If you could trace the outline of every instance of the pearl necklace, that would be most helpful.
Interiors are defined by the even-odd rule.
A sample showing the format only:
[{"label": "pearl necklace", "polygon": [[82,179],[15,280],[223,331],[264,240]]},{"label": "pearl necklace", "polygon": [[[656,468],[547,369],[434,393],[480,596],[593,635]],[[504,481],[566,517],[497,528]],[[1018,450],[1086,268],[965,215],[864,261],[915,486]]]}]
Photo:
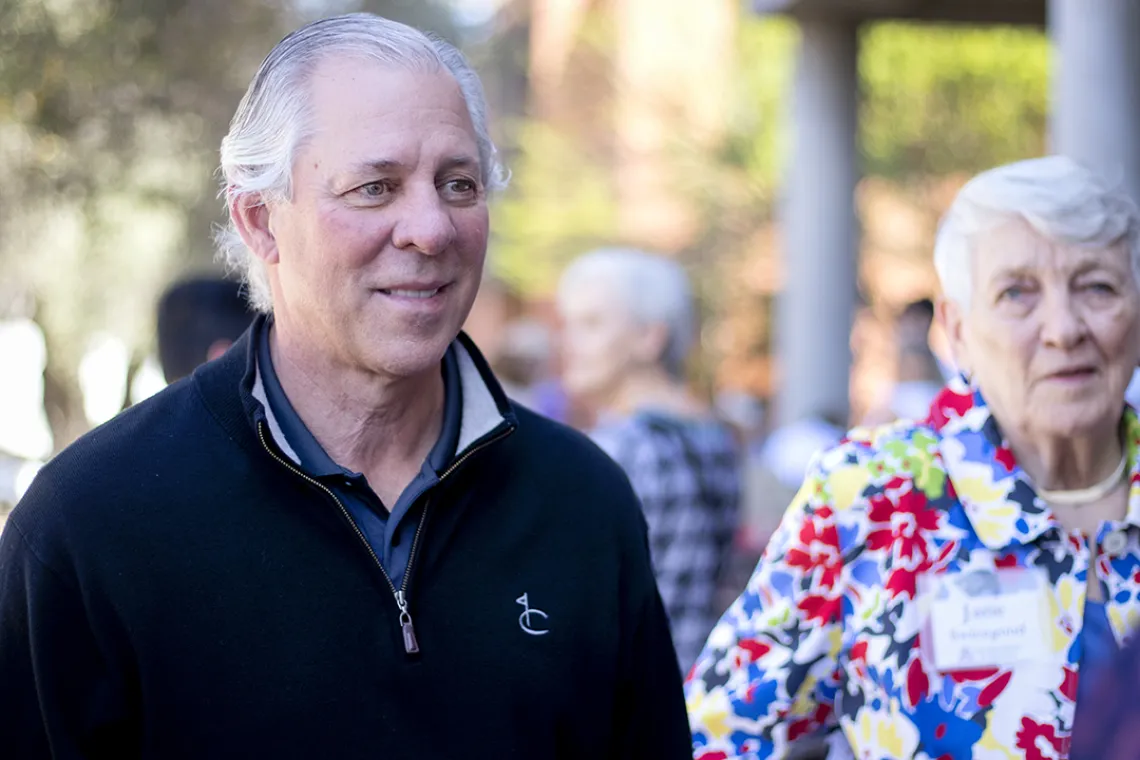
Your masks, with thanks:
[{"label": "pearl necklace", "polygon": [[1110,475],[1098,483],[1086,488],[1071,490],[1049,490],[1034,486],[1037,496],[1048,503],[1060,506],[1070,506],[1088,504],[1099,500],[1115,489],[1123,478],[1128,462],[1128,453],[1126,449],[1118,465]]}]

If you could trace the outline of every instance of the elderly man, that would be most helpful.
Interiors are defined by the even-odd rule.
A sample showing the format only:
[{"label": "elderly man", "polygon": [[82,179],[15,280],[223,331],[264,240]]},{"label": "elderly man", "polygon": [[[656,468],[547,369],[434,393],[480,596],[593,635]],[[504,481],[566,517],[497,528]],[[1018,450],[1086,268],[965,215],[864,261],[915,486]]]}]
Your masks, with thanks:
[{"label": "elderly man", "polygon": [[689,742],[678,671],[634,493],[620,470],[582,437],[508,402],[473,345],[459,333],[479,284],[488,236],[487,194],[499,180],[478,79],[455,48],[412,29],[368,14],[319,21],[289,36],[272,51],[256,75],[221,148],[232,231],[223,248],[246,274],[255,306],[265,313],[227,354],[81,440],[47,466],[16,509],[0,545],[0,743],[12,758],[219,758],[688,757]]}]

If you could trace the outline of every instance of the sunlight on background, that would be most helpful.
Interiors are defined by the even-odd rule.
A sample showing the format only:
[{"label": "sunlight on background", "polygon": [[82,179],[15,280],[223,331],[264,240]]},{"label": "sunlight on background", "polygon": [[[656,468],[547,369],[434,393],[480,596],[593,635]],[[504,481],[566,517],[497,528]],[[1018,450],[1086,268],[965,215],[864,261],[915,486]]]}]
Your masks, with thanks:
[{"label": "sunlight on background", "polygon": [[43,370],[46,357],[44,339],[38,327],[28,319],[0,323],[0,356],[5,357],[5,370],[0,373],[0,444],[0,450],[22,458],[35,460],[47,457],[52,449],[51,435],[42,404],[43,390]]},{"label": "sunlight on background", "polygon": [[93,338],[91,346],[81,362],[79,369],[79,380],[83,393],[85,414],[92,425],[98,425],[107,421],[121,410],[126,390],[127,368],[129,353],[124,341],[107,334],[98,334]]}]

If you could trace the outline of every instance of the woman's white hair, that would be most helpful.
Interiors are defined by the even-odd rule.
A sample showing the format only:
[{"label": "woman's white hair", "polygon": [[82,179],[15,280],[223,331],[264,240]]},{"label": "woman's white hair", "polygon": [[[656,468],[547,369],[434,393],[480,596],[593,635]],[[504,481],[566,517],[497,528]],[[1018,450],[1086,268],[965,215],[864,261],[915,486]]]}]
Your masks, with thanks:
[{"label": "woman's white hair", "polygon": [[560,301],[572,296],[575,292],[602,281],[612,286],[614,295],[620,302],[614,306],[624,309],[639,325],[663,324],[667,331],[667,340],[661,359],[664,368],[675,378],[684,378],[685,363],[695,340],[695,316],[689,279],[683,268],[675,261],[637,249],[611,247],[597,249],[575,259],[564,272],[560,280],[558,297]]},{"label": "woman's white hair", "polygon": [[971,252],[976,248],[978,236],[1011,219],[1021,219],[1040,235],[1053,241],[1102,248],[1124,242],[1129,252],[1134,279],[1140,284],[1140,218],[1136,205],[1121,188],[1111,186],[1100,177],[1068,157],[1051,156],[1009,164],[989,170],[974,177],[961,189],[941,222],[935,242],[934,262],[943,292],[946,297],[964,307],[969,305],[971,294]]},{"label": "woman's white hair", "polygon": [[[222,195],[228,204],[238,196],[255,196],[259,202],[290,199],[292,167],[297,150],[313,134],[307,81],[319,63],[333,56],[353,57],[414,71],[447,71],[455,78],[464,99],[476,134],[483,186],[490,192],[502,188],[507,181],[488,130],[486,101],[480,80],[463,55],[449,42],[400,23],[367,13],[354,13],[315,21],[287,35],[265,58],[240,102],[221,146]],[[259,311],[271,312],[272,300],[265,265],[246,248],[231,219],[216,237],[219,258],[243,277],[251,305]]]}]

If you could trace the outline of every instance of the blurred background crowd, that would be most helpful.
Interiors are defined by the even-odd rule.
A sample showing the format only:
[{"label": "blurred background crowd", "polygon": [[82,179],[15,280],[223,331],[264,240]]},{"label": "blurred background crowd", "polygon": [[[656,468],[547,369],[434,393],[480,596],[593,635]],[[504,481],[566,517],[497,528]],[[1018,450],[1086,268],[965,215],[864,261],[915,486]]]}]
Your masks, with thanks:
[{"label": "blurred background crowd", "polygon": [[[936,284],[930,253],[937,221],[960,185],[976,171],[1061,148],[1134,191],[1140,183],[1137,149],[1140,16],[1131,0],[993,0],[989,2],[789,0],[394,0],[7,0],[0,10],[0,521],[42,463],[78,436],[217,354],[249,323],[239,293],[213,259],[212,227],[223,218],[214,171],[228,118],[264,51],[306,19],[364,9],[435,31],[461,45],[485,79],[496,139],[513,179],[493,204],[486,281],[466,327],[516,400],[584,430],[603,431],[625,395],[659,381],[662,404],[728,431],[736,461],[727,469],[707,435],[695,455],[682,440],[674,461],[719,473],[689,485],[702,498],[728,491],[727,528],[725,589],[738,590],[817,450],[836,442],[848,426],[920,415],[954,367],[933,321]],[[689,330],[684,355],[655,375],[619,324],[623,315],[643,318],[637,288],[611,272],[606,297],[592,307],[580,299],[597,288],[563,277],[568,265],[586,253],[611,246],[644,250],[677,266],[686,290],[677,307]],[[566,350],[571,315],[584,319],[578,352]],[[641,300],[668,300],[663,290],[645,285]]]}]

